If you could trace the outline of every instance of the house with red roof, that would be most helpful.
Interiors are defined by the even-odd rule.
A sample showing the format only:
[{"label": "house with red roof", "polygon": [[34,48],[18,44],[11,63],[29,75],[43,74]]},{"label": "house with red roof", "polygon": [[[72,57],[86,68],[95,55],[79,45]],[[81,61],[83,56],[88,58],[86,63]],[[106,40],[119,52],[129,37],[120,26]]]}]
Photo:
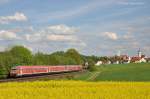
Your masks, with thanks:
[{"label": "house with red roof", "polygon": [[139,56],[135,56],[131,57],[131,62],[135,63],[139,63],[146,62],[145,55],[142,55],[142,53],[139,48],[138,55]]}]

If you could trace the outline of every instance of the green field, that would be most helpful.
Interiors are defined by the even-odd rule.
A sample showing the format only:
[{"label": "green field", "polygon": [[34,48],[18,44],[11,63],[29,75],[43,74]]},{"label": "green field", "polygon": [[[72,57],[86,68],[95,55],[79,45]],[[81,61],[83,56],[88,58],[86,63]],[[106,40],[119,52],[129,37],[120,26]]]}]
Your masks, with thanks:
[{"label": "green field", "polygon": [[133,64],[120,64],[116,65],[118,64],[105,65],[97,66],[97,68],[98,70],[94,72],[86,72],[86,73],[79,76],[74,79],[78,80],[82,80],[97,81],[150,81],[150,63],[143,63],[135,64],[131,63]]}]

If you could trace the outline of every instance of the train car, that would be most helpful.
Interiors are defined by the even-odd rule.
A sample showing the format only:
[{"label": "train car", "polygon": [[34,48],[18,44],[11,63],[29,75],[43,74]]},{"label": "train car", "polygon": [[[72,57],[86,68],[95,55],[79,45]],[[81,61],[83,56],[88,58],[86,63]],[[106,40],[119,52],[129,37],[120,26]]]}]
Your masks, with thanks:
[{"label": "train car", "polygon": [[59,66],[17,66],[12,68],[10,72],[10,77],[16,77],[30,75],[40,74],[55,73],[65,72],[78,71],[82,70],[82,66],[80,65],[63,65]]}]

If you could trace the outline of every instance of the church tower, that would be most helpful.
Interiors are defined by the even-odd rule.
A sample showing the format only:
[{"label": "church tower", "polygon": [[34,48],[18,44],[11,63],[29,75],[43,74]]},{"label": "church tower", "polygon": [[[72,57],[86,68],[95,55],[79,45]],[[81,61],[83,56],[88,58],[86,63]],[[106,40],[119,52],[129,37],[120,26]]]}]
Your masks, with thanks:
[{"label": "church tower", "polygon": [[140,49],[138,51],[138,57],[141,57],[142,55],[142,53]]}]

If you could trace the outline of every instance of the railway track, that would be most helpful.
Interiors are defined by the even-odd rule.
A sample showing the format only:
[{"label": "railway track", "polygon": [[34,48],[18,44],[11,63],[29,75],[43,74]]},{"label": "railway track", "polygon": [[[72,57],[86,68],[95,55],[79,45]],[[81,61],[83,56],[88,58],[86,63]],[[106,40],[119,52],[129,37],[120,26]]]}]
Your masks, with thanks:
[{"label": "railway track", "polygon": [[60,79],[64,79],[65,78],[70,79],[77,75],[81,74],[79,73],[83,73],[86,71],[84,70],[82,71],[76,71],[70,72],[56,73],[51,74],[39,75],[24,77],[10,78],[4,79],[0,79],[0,83],[5,82],[20,82],[29,81],[44,80],[49,80]]}]

